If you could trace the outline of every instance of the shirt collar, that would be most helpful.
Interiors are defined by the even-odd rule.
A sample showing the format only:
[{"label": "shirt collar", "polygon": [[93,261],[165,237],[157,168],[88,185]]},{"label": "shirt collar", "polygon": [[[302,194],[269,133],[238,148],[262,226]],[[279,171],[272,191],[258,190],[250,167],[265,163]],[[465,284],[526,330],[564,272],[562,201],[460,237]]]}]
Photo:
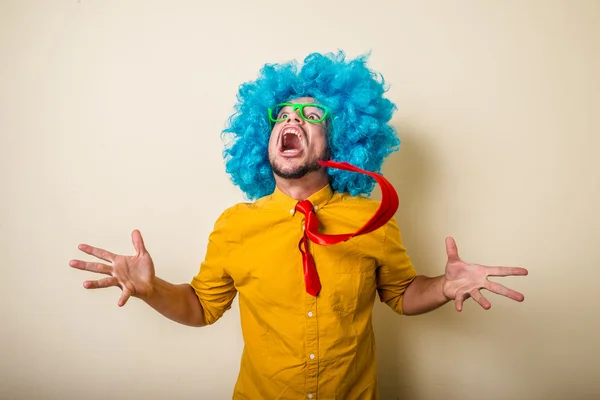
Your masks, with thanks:
[{"label": "shirt collar", "polygon": [[[333,191],[329,184],[311,195],[308,199],[313,205],[315,212],[326,205],[330,201],[333,196]],[[278,208],[287,209],[291,211],[294,210],[298,201],[290,197],[277,188],[276,188],[271,197],[270,205]]]}]

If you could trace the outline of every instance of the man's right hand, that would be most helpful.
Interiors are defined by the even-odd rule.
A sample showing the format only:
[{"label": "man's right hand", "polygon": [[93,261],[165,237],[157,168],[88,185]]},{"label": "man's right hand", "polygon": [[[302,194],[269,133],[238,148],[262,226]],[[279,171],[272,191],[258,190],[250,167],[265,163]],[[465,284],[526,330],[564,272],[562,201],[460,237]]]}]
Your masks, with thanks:
[{"label": "man's right hand", "polygon": [[74,268],[102,274],[109,275],[109,277],[97,280],[89,280],[84,282],[83,285],[86,289],[93,289],[110,287],[115,286],[121,288],[122,292],[118,302],[120,307],[126,304],[126,303],[131,296],[142,298],[148,297],[152,294],[155,275],[154,265],[152,259],[146,249],[141,235],[139,230],[132,231],[132,241],[137,255],[131,256],[116,255],[108,251],[95,247],[84,244],[78,246],[79,250],[96,257],[108,263],[94,262],[87,262],[79,260],[70,260],[69,265]]}]

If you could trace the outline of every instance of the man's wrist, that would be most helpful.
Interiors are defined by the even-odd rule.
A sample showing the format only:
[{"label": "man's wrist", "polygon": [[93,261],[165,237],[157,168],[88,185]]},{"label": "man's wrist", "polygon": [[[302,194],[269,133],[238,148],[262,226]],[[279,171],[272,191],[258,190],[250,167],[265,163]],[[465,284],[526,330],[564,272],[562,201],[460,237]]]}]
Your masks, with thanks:
[{"label": "man's wrist", "polygon": [[443,298],[448,301],[454,300],[446,294],[446,288],[447,280],[445,275],[441,275],[439,278],[439,289]]},{"label": "man's wrist", "polygon": [[156,295],[159,290],[161,282],[161,280],[155,276],[153,276],[145,291],[137,297],[138,297],[142,300],[148,303],[151,302]]}]

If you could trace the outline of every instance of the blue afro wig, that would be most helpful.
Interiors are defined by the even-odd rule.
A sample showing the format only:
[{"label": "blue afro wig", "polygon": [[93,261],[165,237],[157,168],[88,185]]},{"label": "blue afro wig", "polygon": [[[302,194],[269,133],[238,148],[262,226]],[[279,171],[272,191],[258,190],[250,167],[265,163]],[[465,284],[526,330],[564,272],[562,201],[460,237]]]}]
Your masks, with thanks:
[{"label": "blue afro wig", "polygon": [[[226,161],[226,171],[231,177],[232,182],[241,188],[248,199],[254,200],[272,193],[275,187],[275,181],[268,157],[268,145],[272,126],[267,113],[268,108],[297,97],[311,97],[330,108],[330,120],[328,126],[328,144],[332,161],[344,161],[366,170],[379,172],[385,158],[398,149],[400,142],[393,127],[388,124],[396,107],[391,101],[383,97],[386,90],[382,76],[370,70],[366,65],[367,57],[363,56],[348,61],[342,51],[335,54],[309,54],[301,67],[294,61],[283,64],[268,64],[263,67],[257,80],[245,83],[240,86],[234,113],[229,119],[227,127],[223,132],[223,137],[228,139],[223,153]],[[369,195],[374,188],[375,180],[365,175],[329,168],[328,172],[332,189],[339,192],[347,192],[353,195]]]}]

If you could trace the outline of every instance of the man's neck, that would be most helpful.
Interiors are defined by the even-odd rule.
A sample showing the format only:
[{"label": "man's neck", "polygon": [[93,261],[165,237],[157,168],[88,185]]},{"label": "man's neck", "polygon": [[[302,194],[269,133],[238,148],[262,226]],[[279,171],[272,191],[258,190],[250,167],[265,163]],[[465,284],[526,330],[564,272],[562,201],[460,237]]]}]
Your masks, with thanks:
[{"label": "man's neck", "polygon": [[306,199],[324,187],[329,183],[328,175],[322,171],[317,171],[309,173],[300,179],[285,179],[276,175],[275,178],[277,188],[286,195],[296,200],[301,201]]}]

